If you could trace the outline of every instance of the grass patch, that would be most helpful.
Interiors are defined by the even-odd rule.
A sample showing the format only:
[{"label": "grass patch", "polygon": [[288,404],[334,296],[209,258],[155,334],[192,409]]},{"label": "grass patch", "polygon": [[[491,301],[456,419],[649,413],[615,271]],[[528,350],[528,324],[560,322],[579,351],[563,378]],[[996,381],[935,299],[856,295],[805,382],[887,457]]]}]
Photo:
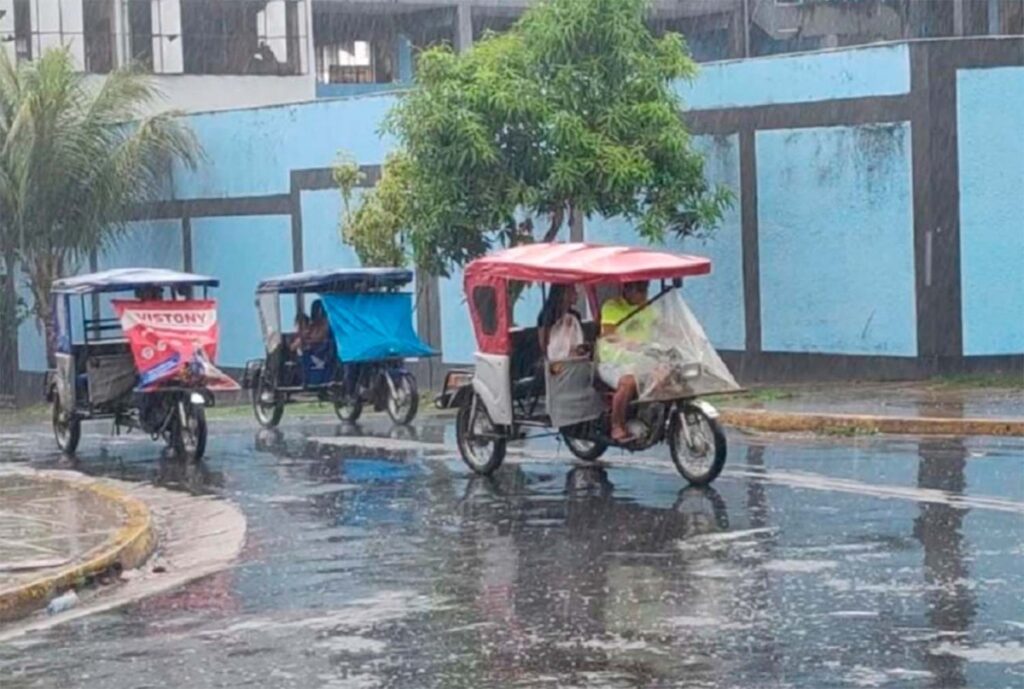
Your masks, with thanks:
[{"label": "grass patch", "polygon": [[49,420],[51,416],[51,408],[49,404],[42,404],[41,403],[26,407],[11,409],[0,410],[0,430],[14,430],[17,426],[38,423]]},{"label": "grass patch", "polygon": [[1024,390],[1024,377],[1012,374],[991,374],[987,375],[954,375],[937,377],[928,381],[929,387],[954,390],[959,389],[989,389],[1012,390]]},{"label": "grass patch", "polygon": [[710,399],[723,402],[729,402],[762,403],[790,399],[796,396],[794,391],[776,388],[765,387],[763,388],[756,388],[745,392],[729,394],[709,395]]},{"label": "grass patch", "polygon": [[835,426],[833,427],[826,427],[818,431],[818,435],[829,437],[848,438],[868,436],[874,436],[879,434],[879,429],[872,427],[866,428],[855,426]]}]

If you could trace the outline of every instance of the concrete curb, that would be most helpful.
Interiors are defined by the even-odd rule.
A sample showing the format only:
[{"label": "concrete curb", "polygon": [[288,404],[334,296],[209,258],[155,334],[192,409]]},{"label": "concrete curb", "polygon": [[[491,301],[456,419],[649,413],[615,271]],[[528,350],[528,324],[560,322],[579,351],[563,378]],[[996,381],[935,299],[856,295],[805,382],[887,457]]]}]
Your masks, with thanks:
[{"label": "concrete curb", "polygon": [[85,560],[68,566],[55,573],[22,585],[0,591],[0,622],[9,621],[23,616],[45,605],[54,597],[90,578],[102,574],[117,564],[123,569],[134,569],[143,563],[153,551],[156,541],[150,511],[143,502],[117,489],[95,481],[84,482],[44,475],[38,479],[63,483],[75,489],[91,491],[100,498],[116,504],[124,514],[122,524],[111,538],[88,553]]},{"label": "concrete curb", "polygon": [[722,422],[727,425],[752,430],[774,432],[799,432],[867,434],[879,433],[917,435],[951,435],[1024,436],[1024,419],[994,419],[878,416],[870,415],[783,412],[725,407],[720,410]]}]

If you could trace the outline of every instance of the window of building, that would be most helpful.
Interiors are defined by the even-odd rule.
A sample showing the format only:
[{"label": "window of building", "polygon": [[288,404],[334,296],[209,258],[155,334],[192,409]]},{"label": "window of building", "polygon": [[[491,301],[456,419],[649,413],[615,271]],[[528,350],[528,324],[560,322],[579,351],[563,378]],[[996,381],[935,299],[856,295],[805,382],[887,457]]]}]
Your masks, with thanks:
[{"label": "window of building", "polygon": [[126,4],[127,46],[127,61],[139,68],[149,71],[153,70],[153,17],[151,0],[128,0]]},{"label": "window of building", "polygon": [[30,0],[15,0],[14,4],[15,44],[16,56],[18,60],[32,60],[31,19]]},{"label": "window of building", "polygon": [[398,68],[396,52],[397,38],[391,17],[373,17],[378,21],[367,21],[367,16],[341,12],[329,6],[315,8],[313,27],[317,77],[319,82],[326,84],[358,84],[389,83],[396,81]]},{"label": "window of building", "polygon": [[114,3],[110,0],[83,0],[83,23],[85,71],[95,73],[106,73],[112,70],[115,62],[114,49]]},{"label": "window of building", "polygon": [[180,0],[182,50],[184,72],[191,74],[263,74],[292,75],[304,73],[301,48],[305,42],[305,23],[302,19],[302,0],[237,0],[214,2],[207,0]]}]

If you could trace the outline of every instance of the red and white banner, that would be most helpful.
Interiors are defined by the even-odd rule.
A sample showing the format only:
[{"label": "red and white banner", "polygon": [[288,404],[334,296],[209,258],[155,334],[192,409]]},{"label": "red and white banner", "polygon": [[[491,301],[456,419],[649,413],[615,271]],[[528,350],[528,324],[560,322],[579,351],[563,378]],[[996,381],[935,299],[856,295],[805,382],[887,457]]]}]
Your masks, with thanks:
[{"label": "red and white banner", "polygon": [[235,390],[240,387],[228,376],[214,366],[219,333],[215,300],[159,301],[113,300],[113,306],[130,345],[140,378],[139,389],[148,390],[168,384],[204,387],[214,390]]}]

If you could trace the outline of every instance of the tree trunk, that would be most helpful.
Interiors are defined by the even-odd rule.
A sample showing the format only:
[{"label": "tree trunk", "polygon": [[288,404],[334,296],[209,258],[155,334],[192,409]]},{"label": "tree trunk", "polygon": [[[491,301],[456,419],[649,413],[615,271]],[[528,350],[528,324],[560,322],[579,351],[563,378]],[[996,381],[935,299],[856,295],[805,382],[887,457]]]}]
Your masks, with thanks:
[{"label": "tree trunk", "polygon": [[17,371],[17,336],[18,332],[17,309],[17,294],[15,280],[15,272],[17,264],[13,251],[4,251],[4,271],[0,288],[0,397],[13,397],[15,386],[14,382]]},{"label": "tree trunk", "polygon": [[[552,242],[557,238],[558,234],[562,227],[566,216],[565,206],[560,206],[551,213],[550,225],[541,239],[542,244]],[[514,307],[527,284],[519,281],[511,281],[508,290],[508,313],[509,323],[513,322]],[[569,204],[570,212],[572,207]]]},{"label": "tree trunk", "polygon": [[62,275],[64,262],[63,253],[56,251],[52,251],[36,257],[29,265],[29,279],[33,300],[32,312],[36,319],[38,328],[45,336],[46,355],[48,368],[55,368],[56,334],[53,321],[53,316],[50,295],[53,281]]}]

